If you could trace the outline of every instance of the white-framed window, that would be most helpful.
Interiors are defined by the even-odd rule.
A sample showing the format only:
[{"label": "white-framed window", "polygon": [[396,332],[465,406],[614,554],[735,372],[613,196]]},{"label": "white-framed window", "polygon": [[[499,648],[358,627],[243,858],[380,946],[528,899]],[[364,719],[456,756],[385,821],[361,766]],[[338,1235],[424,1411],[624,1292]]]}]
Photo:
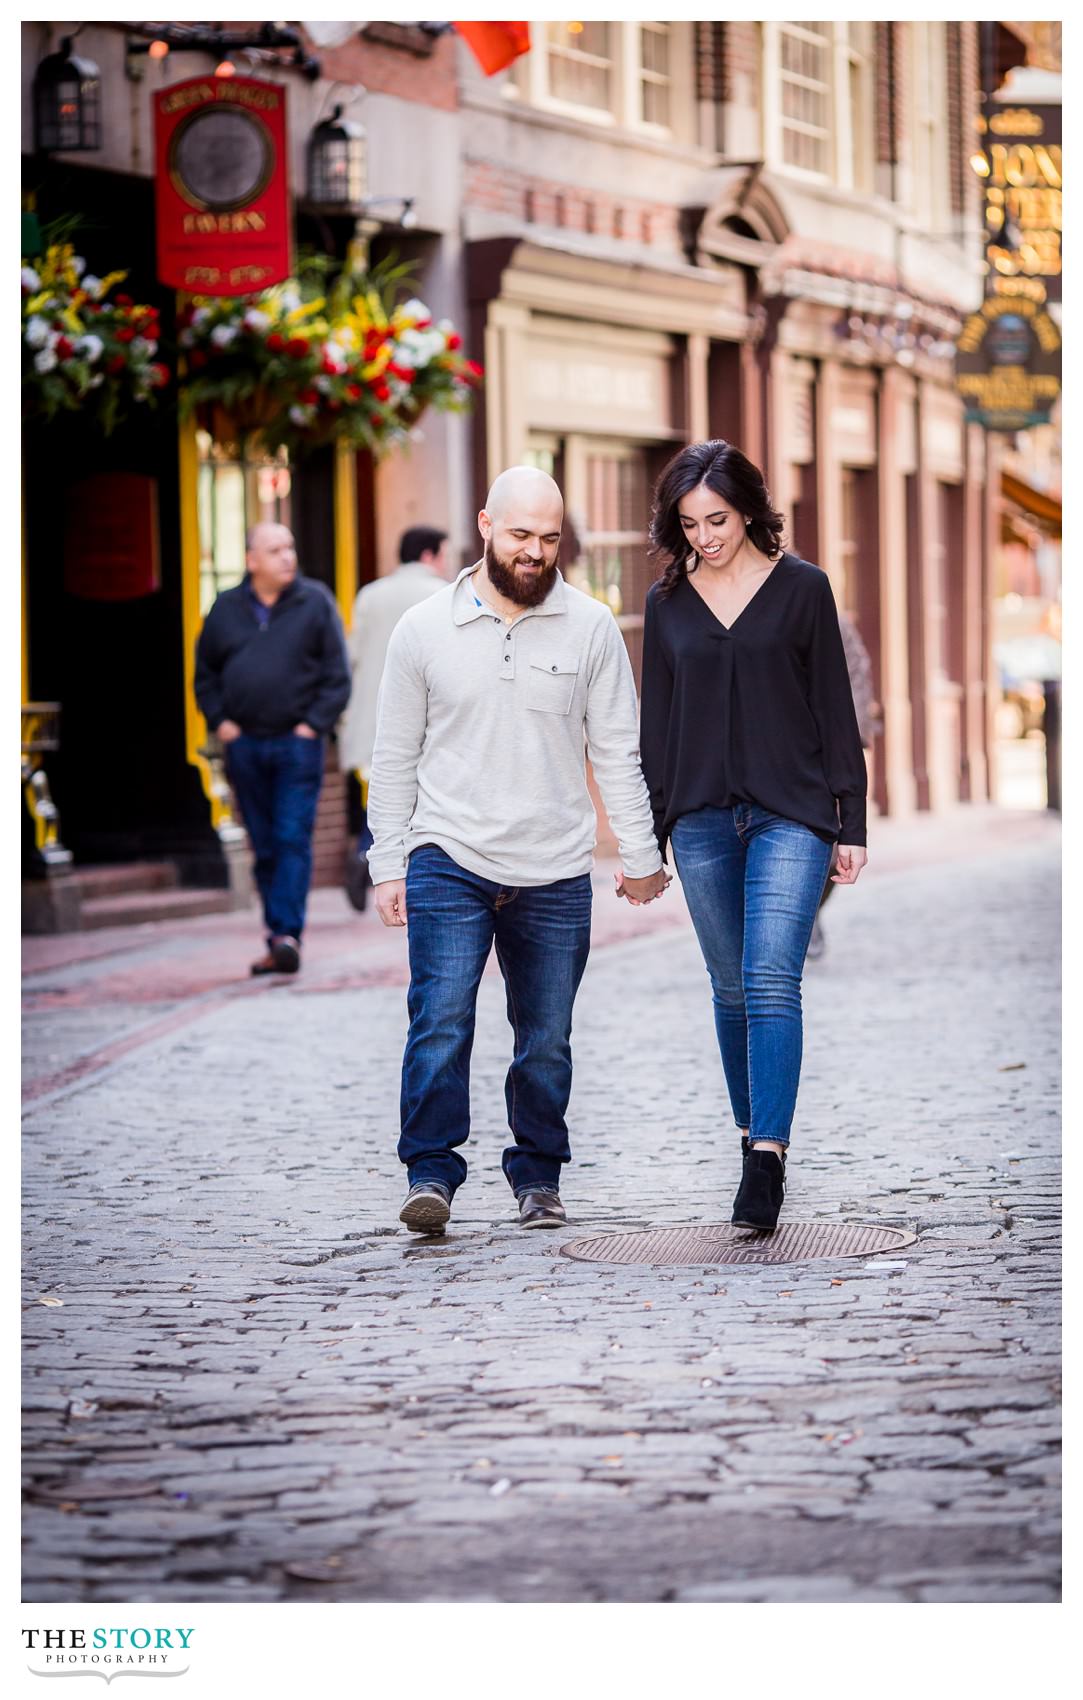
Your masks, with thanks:
[{"label": "white-framed window", "polygon": [[693,84],[692,25],[662,21],[551,21],[537,25],[533,52],[517,61],[506,89],[537,106],[603,125],[619,125],[667,138],[679,128],[679,90]]},{"label": "white-framed window", "polygon": [[671,121],[672,81],[671,59],[672,29],[670,23],[645,21],[638,24],[639,50],[639,90],[640,122],[663,129],[669,129]]},{"label": "white-framed window", "polygon": [[765,22],[763,59],[765,139],[766,156],[774,167],[857,191],[866,191],[872,186],[872,26],[864,22]]},{"label": "white-framed window", "polygon": [[946,70],[946,27],[942,21],[915,22],[908,25],[910,86],[911,90],[910,133],[911,170],[909,202],[912,209],[927,230],[935,234],[944,228],[948,205],[947,188],[949,169]]}]

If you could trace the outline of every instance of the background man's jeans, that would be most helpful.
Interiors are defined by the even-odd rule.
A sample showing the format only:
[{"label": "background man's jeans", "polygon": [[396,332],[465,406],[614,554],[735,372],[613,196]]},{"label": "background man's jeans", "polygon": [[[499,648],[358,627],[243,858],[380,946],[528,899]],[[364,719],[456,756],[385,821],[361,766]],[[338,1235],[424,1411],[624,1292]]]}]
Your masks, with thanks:
[{"label": "background man's jeans", "polygon": [[725,808],[707,807],[679,818],[672,831],[673,850],[683,890],[711,980],[717,1036],[732,1109],[738,1127],[750,1129],[750,1138],[788,1144],[797,1094],[802,1054],[801,973],[833,848],[803,826],[752,804]]},{"label": "background man's jeans", "polygon": [[300,939],[304,924],[306,903],[312,869],[312,839],[324,764],[324,739],[288,734],[265,737],[244,734],[225,745],[227,771],[234,789],[255,854],[254,871],[262,902],[268,938],[287,936]]},{"label": "background man's jeans", "polygon": [[565,1115],[571,1088],[570,1034],[573,1004],[590,949],[591,885],[589,874],[534,887],[504,887],[465,870],[441,849],[428,844],[413,852],[407,865],[406,898],[411,981],[408,1002],[410,1025],[402,1071],[400,1160],[407,1165],[410,1185],[436,1180],[453,1192],[464,1181],[468,1167],[455,1148],[466,1143],[470,1127],[469,1072],[478,985],[493,942],[506,987],[508,1016],[514,1032],[514,1056],[505,1084],[508,1121],[517,1143],[504,1150],[502,1168],[514,1192],[559,1188],[561,1165],[571,1160]]}]

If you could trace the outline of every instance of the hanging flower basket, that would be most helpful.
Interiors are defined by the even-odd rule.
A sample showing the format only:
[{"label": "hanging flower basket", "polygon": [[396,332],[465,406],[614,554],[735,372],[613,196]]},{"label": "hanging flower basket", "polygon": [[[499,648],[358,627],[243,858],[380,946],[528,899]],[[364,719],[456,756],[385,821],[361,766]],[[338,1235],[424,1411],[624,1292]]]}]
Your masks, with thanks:
[{"label": "hanging flower basket", "polygon": [[327,443],[342,442],[380,454],[405,441],[428,405],[461,412],[469,407],[482,376],[481,367],[460,355],[461,339],[449,320],[434,324],[428,308],[417,297],[395,306],[389,298],[406,269],[385,267],[371,275],[343,274],[329,292],[314,293],[311,272],[250,299],[194,299],[179,316],[179,342],[186,362],[180,391],[182,413],[193,413],[222,442],[257,434],[269,452],[285,445],[294,457]]},{"label": "hanging flower basket", "polygon": [[22,410],[27,418],[48,421],[63,411],[83,413],[108,435],[133,406],[151,403],[170,378],[169,368],[155,359],[159,336],[158,309],[135,303],[129,295],[112,293],[128,274],[117,270],[100,279],[87,273],[85,262],[69,243],[54,243],[42,255],[22,264]]}]

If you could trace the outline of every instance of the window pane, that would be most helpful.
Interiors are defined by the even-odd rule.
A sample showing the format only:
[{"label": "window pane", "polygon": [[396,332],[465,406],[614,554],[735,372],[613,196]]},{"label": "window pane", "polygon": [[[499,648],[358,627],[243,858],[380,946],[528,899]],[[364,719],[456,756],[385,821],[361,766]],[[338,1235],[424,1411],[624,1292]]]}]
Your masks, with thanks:
[{"label": "window pane", "polygon": [[610,24],[596,21],[577,23],[551,23],[547,24],[549,85],[552,96],[577,105],[604,110],[611,108],[611,69]]},{"label": "window pane", "polygon": [[827,174],[829,163],[830,120],[830,23],[785,23],[780,26],[780,68],[783,158],[787,163],[822,174]]},{"label": "window pane", "polygon": [[640,116],[645,123],[668,127],[671,121],[670,78],[670,51],[669,26],[662,22],[643,22],[639,26],[640,60]]}]

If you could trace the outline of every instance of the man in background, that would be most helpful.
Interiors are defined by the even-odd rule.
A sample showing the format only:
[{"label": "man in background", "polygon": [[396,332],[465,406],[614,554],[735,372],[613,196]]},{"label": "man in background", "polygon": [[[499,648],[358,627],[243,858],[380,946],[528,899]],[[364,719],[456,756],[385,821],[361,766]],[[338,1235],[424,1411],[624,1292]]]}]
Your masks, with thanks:
[{"label": "man in background", "polygon": [[347,776],[351,834],[356,835],[356,844],[347,852],[346,893],[354,909],[365,909],[370,882],[367,857],[373,840],[367,824],[367,793],[376,729],[376,705],[389,639],[403,612],[447,585],[449,571],[447,533],[424,525],[408,528],[400,538],[398,569],[362,587],[356,598],[347,645],[353,674],[350,701],[338,734],[339,764]]},{"label": "man in background", "polygon": [[325,739],[335,725],[349,696],[350,681],[342,624],[332,595],[323,583],[300,574],[293,535],[285,525],[260,522],[246,536],[246,575],[242,583],[219,594],[201,630],[196,649],[195,692],[199,708],[223,745],[226,767],[255,854],[254,873],[262,902],[267,938],[266,954],[251,965],[252,974],[297,973],[312,865],[312,841],[324,763]]}]

